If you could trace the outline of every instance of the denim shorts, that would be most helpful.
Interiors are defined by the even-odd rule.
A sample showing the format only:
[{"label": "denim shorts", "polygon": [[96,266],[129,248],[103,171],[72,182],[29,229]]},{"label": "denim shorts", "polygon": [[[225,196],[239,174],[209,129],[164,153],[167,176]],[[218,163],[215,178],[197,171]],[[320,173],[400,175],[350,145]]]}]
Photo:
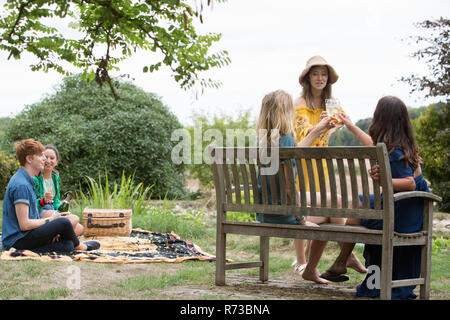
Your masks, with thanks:
[{"label": "denim shorts", "polygon": [[299,216],[301,217],[289,215],[269,214],[265,214],[257,213],[256,216],[256,220],[262,223],[284,224],[293,225],[298,225],[307,217],[303,216]]},{"label": "denim shorts", "polygon": [[[278,214],[267,214],[257,213],[256,216],[256,220],[262,223],[284,224],[291,225],[297,225],[302,224],[300,223],[308,217],[305,216],[282,215]],[[300,192],[298,192],[299,200],[300,198]]]},{"label": "denim shorts", "polygon": [[54,208],[52,204],[47,204],[43,207],[42,207],[39,213],[40,217],[42,218],[42,217],[45,213],[46,211],[50,210],[54,210]]}]

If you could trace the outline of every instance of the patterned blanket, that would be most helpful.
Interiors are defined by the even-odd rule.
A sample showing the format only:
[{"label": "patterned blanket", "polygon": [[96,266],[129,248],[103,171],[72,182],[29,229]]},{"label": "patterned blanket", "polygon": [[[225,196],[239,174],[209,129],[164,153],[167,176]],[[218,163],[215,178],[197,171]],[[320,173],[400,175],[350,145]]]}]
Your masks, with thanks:
[{"label": "patterned blanket", "polygon": [[95,240],[101,242],[101,249],[87,252],[79,251],[75,251],[68,254],[59,254],[55,253],[47,254],[38,254],[28,250],[17,250],[12,248],[8,251],[3,251],[0,260],[18,260],[31,259],[45,261],[89,261],[101,263],[141,263],[164,262],[175,263],[191,260],[214,261],[215,257],[202,251],[199,247],[192,242],[187,240],[182,240],[179,236],[174,233],[159,233],[138,229],[133,229],[129,237],[122,237],[116,236],[112,237],[106,236],[80,237],[80,241]]}]

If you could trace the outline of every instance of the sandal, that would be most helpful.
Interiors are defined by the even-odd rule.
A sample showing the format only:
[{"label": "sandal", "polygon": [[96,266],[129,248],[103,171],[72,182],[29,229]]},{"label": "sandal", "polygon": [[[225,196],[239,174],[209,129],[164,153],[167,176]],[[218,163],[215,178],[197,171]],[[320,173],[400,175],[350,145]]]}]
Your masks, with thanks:
[{"label": "sandal", "polygon": [[338,274],[333,272],[329,270],[327,270],[327,271],[321,274],[320,277],[321,278],[328,280],[332,282],[344,282],[349,280],[349,277],[343,274]]},{"label": "sandal", "polygon": [[303,264],[299,265],[297,264],[297,260],[296,260],[290,265],[294,268],[294,272],[299,273],[301,275],[306,267],[307,264]]}]

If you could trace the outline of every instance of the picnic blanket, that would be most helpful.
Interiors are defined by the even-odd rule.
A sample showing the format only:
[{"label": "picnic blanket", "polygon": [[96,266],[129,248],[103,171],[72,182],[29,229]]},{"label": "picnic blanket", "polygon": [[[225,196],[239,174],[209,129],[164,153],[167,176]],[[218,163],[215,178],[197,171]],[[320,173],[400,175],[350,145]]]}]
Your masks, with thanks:
[{"label": "picnic blanket", "polygon": [[18,260],[31,259],[45,261],[89,261],[101,263],[142,263],[163,262],[176,263],[190,260],[213,261],[215,257],[202,251],[203,250],[192,242],[187,240],[183,240],[173,232],[169,233],[160,233],[148,231],[140,229],[133,229],[129,237],[111,236],[106,236],[80,237],[81,242],[89,240],[96,240],[100,242],[101,246],[99,250],[91,251],[76,251],[66,254],[56,253],[40,254],[27,250],[17,250],[12,248],[8,251],[3,251],[0,260]]}]

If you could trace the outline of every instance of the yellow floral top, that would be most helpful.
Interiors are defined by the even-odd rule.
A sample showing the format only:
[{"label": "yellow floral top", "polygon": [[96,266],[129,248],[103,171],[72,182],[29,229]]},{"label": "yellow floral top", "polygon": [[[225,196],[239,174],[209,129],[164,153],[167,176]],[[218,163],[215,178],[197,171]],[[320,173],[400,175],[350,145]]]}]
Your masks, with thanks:
[{"label": "yellow floral top", "polygon": [[[296,143],[302,140],[307,136],[309,129],[316,125],[320,122],[320,115],[324,110],[323,108],[319,108],[315,110],[313,110],[305,106],[296,108],[295,113],[295,123],[296,139]],[[328,132],[321,134],[318,139],[315,140],[311,146],[328,146],[329,134],[329,130]]]},{"label": "yellow floral top", "polygon": [[[294,123],[296,135],[296,144],[307,136],[309,129],[316,125],[320,122],[320,114],[325,110],[322,108],[320,108],[313,110],[305,106],[297,107],[295,111],[295,123]],[[329,135],[330,137],[329,130],[319,136],[319,138],[314,141],[311,146],[328,146]],[[315,179],[316,191],[319,192],[320,190],[317,168],[315,161],[313,159],[313,167]],[[306,192],[310,191],[308,176],[306,174],[305,176]],[[326,161],[323,161],[323,166],[325,177],[328,177],[328,172],[326,164]],[[303,159],[302,162],[303,172],[307,172],[306,162]],[[297,182],[297,186],[299,189],[299,185]]]}]

